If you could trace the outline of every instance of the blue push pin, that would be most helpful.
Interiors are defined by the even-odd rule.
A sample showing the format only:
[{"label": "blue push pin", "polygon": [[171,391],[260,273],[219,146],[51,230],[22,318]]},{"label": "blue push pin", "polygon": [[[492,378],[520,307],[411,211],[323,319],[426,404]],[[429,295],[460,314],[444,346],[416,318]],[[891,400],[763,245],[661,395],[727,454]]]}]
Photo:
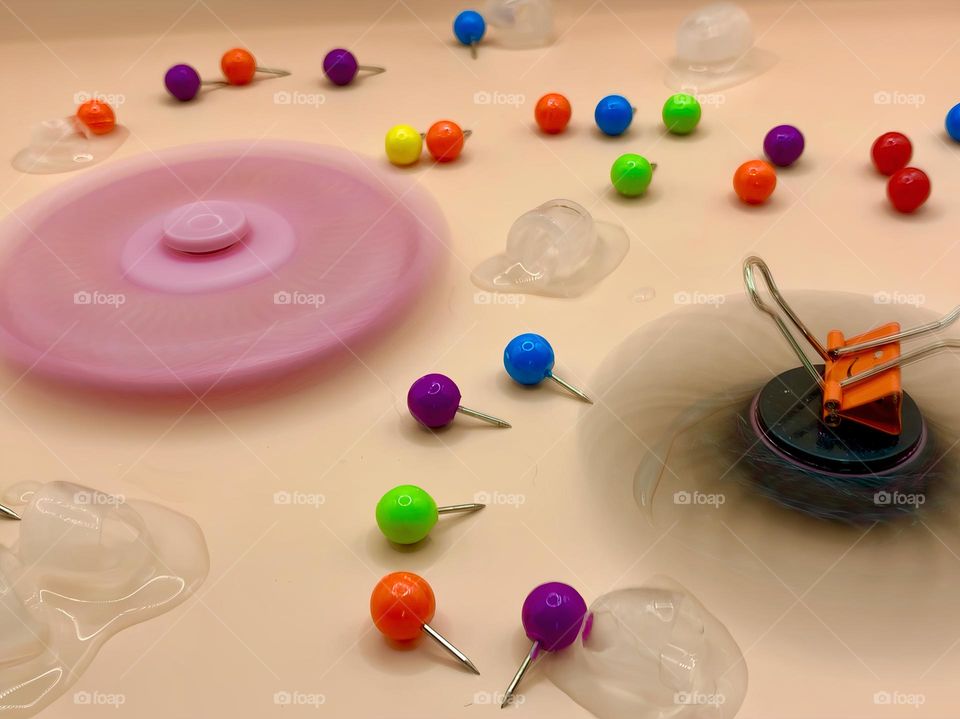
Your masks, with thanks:
[{"label": "blue push pin", "polygon": [[504,351],[504,365],[507,372],[513,380],[522,385],[536,385],[545,379],[551,379],[586,402],[593,404],[592,400],[582,391],[556,376],[552,372],[555,362],[555,355],[552,347],[544,337],[533,333],[525,333],[513,338],[507,345]]},{"label": "blue push pin", "polygon": [[465,10],[458,14],[455,19],[453,25],[453,31],[458,41],[462,44],[470,47],[472,57],[477,58],[477,45],[484,36],[486,28],[486,24],[484,18],[477,12],[473,10]]},{"label": "blue push pin", "polygon": [[595,109],[595,121],[600,130],[605,134],[611,136],[618,136],[624,133],[632,122],[635,109],[627,99],[620,95],[608,95],[600,100]]},{"label": "blue push pin", "polygon": [[948,134],[955,142],[960,142],[960,104],[957,104],[947,113],[945,121],[945,127]]}]

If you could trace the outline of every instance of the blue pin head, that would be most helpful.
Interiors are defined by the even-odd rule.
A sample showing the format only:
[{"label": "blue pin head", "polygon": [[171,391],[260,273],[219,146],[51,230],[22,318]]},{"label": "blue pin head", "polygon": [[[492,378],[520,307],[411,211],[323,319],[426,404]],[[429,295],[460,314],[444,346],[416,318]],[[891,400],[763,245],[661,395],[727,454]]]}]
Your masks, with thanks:
[{"label": "blue pin head", "polygon": [[555,362],[554,350],[546,339],[538,334],[526,333],[513,338],[507,345],[504,351],[504,366],[511,378],[520,384],[527,385],[536,385],[551,375]]},{"label": "blue pin head", "polygon": [[623,95],[610,95],[601,99],[595,109],[595,121],[600,130],[605,134],[611,136],[617,136],[623,134],[629,127],[632,122],[634,113],[632,105]]},{"label": "blue pin head", "polygon": [[465,46],[472,46],[480,42],[485,33],[486,25],[484,18],[477,12],[473,10],[465,10],[458,14],[455,19],[453,25],[453,31],[458,41]]}]

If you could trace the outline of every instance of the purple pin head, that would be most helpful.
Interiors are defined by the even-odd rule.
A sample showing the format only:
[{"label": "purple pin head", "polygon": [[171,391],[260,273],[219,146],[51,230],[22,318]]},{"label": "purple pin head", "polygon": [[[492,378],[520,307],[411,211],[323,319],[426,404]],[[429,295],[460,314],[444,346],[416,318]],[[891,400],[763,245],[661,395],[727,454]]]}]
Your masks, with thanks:
[{"label": "purple pin head", "polygon": [[783,167],[791,165],[800,157],[804,149],[805,143],[804,137],[797,127],[790,125],[782,125],[772,128],[766,135],[764,141],[764,152],[773,164]]},{"label": "purple pin head", "polygon": [[169,93],[180,101],[190,101],[197,95],[201,85],[201,79],[198,72],[188,64],[177,64],[168,69],[164,78],[164,83]]},{"label": "purple pin head", "polygon": [[582,596],[572,586],[559,582],[548,582],[533,589],[524,601],[521,613],[522,623],[528,638],[539,643],[539,648],[548,651],[561,650],[572,644],[579,634],[587,612],[587,606]]},{"label": "purple pin head", "polygon": [[408,390],[407,401],[409,411],[415,419],[428,428],[440,428],[452,422],[460,405],[461,393],[455,382],[444,374],[426,374],[415,381]]},{"label": "purple pin head", "polygon": [[330,81],[339,86],[347,85],[353,81],[359,71],[359,66],[355,56],[348,50],[341,48],[337,48],[328,52],[323,61],[323,71]]}]

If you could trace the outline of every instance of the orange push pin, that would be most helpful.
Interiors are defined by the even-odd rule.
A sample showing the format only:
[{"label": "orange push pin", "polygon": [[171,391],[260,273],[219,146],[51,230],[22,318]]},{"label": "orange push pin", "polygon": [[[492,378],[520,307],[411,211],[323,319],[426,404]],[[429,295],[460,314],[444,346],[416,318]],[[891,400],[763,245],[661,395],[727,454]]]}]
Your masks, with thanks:
[{"label": "orange push pin", "polygon": [[242,48],[235,48],[225,52],[221,59],[221,69],[229,85],[245,85],[251,83],[257,72],[275,75],[279,77],[290,75],[289,71],[258,66],[252,53]]},{"label": "orange push pin", "polygon": [[423,578],[413,573],[401,571],[389,574],[380,579],[373,591],[370,600],[371,615],[377,629],[391,640],[398,642],[409,642],[420,636],[421,632],[426,633],[473,673],[480,674],[472,661],[428,624],[434,618],[436,603],[432,588]]},{"label": "orange push pin", "polygon": [[106,134],[114,130],[116,126],[116,116],[110,105],[105,102],[95,99],[90,99],[80,105],[76,112],[77,119],[95,135],[101,135]]},{"label": "orange push pin", "polygon": [[449,162],[458,158],[462,151],[465,139],[472,134],[471,130],[464,131],[457,123],[447,120],[442,120],[433,124],[425,134],[426,147],[436,162]]}]

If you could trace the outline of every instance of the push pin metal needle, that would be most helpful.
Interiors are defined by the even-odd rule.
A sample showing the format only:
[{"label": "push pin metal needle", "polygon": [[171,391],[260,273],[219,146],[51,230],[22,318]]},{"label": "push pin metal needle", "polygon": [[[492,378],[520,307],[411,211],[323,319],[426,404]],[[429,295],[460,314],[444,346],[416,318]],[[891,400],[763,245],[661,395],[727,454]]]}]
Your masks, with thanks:
[{"label": "push pin metal needle", "polygon": [[471,660],[430,625],[435,613],[435,596],[431,587],[423,578],[413,573],[401,571],[389,574],[379,580],[373,591],[370,601],[371,616],[378,630],[393,641],[403,642],[413,640],[423,632],[450,653],[466,668],[479,675],[479,671]]},{"label": "push pin metal needle", "polygon": [[0,516],[10,519],[19,520],[21,519],[20,515],[16,512],[8,507],[0,503]]},{"label": "push pin metal needle", "polygon": [[501,428],[511,428],[510,424],[506,421],[485,413],[460,405],[461,394],[455,382],[445,375],[433,373],[417,379],[410,387],[407,397],[408,408],[412,416],[427,428],[438,428],[451,424],[457,412],[482,420]]},{"label": "push pin metal needle", "polygon": [[548,582],[533,589],[526,598],[522,606],[521,617],[525,633],[534,643],[505,691],[501,709],[510,703],[517,687],[533,663],[543,651],[559,651],[569,646],[579,635],[587,613],[586,603],[582,596],[571,586],[561,582]]},{"label": "push pin metal needle", "polygon": [[431,495],[421,488],[414,485],[400,485],[386,492],[376,506],[376,521],[382,533],[392,542],[405,545],[419,542],[427,536],[438,520],[438,515],[444,514],[474,512],[484,508],[484,503],[468,503],[438,507]]},{"label": "push pin metal needle", "polygon": [[554,374],[555,355],[552,347],[544,337],[533,333],[525,333],[513,338],[507,345],[504,351],[504,367],[512,379],[523,385],[536,385],[545,379],[552,380],[586,402],[593,404],[592,400],[581,390],[568,383]]}]

